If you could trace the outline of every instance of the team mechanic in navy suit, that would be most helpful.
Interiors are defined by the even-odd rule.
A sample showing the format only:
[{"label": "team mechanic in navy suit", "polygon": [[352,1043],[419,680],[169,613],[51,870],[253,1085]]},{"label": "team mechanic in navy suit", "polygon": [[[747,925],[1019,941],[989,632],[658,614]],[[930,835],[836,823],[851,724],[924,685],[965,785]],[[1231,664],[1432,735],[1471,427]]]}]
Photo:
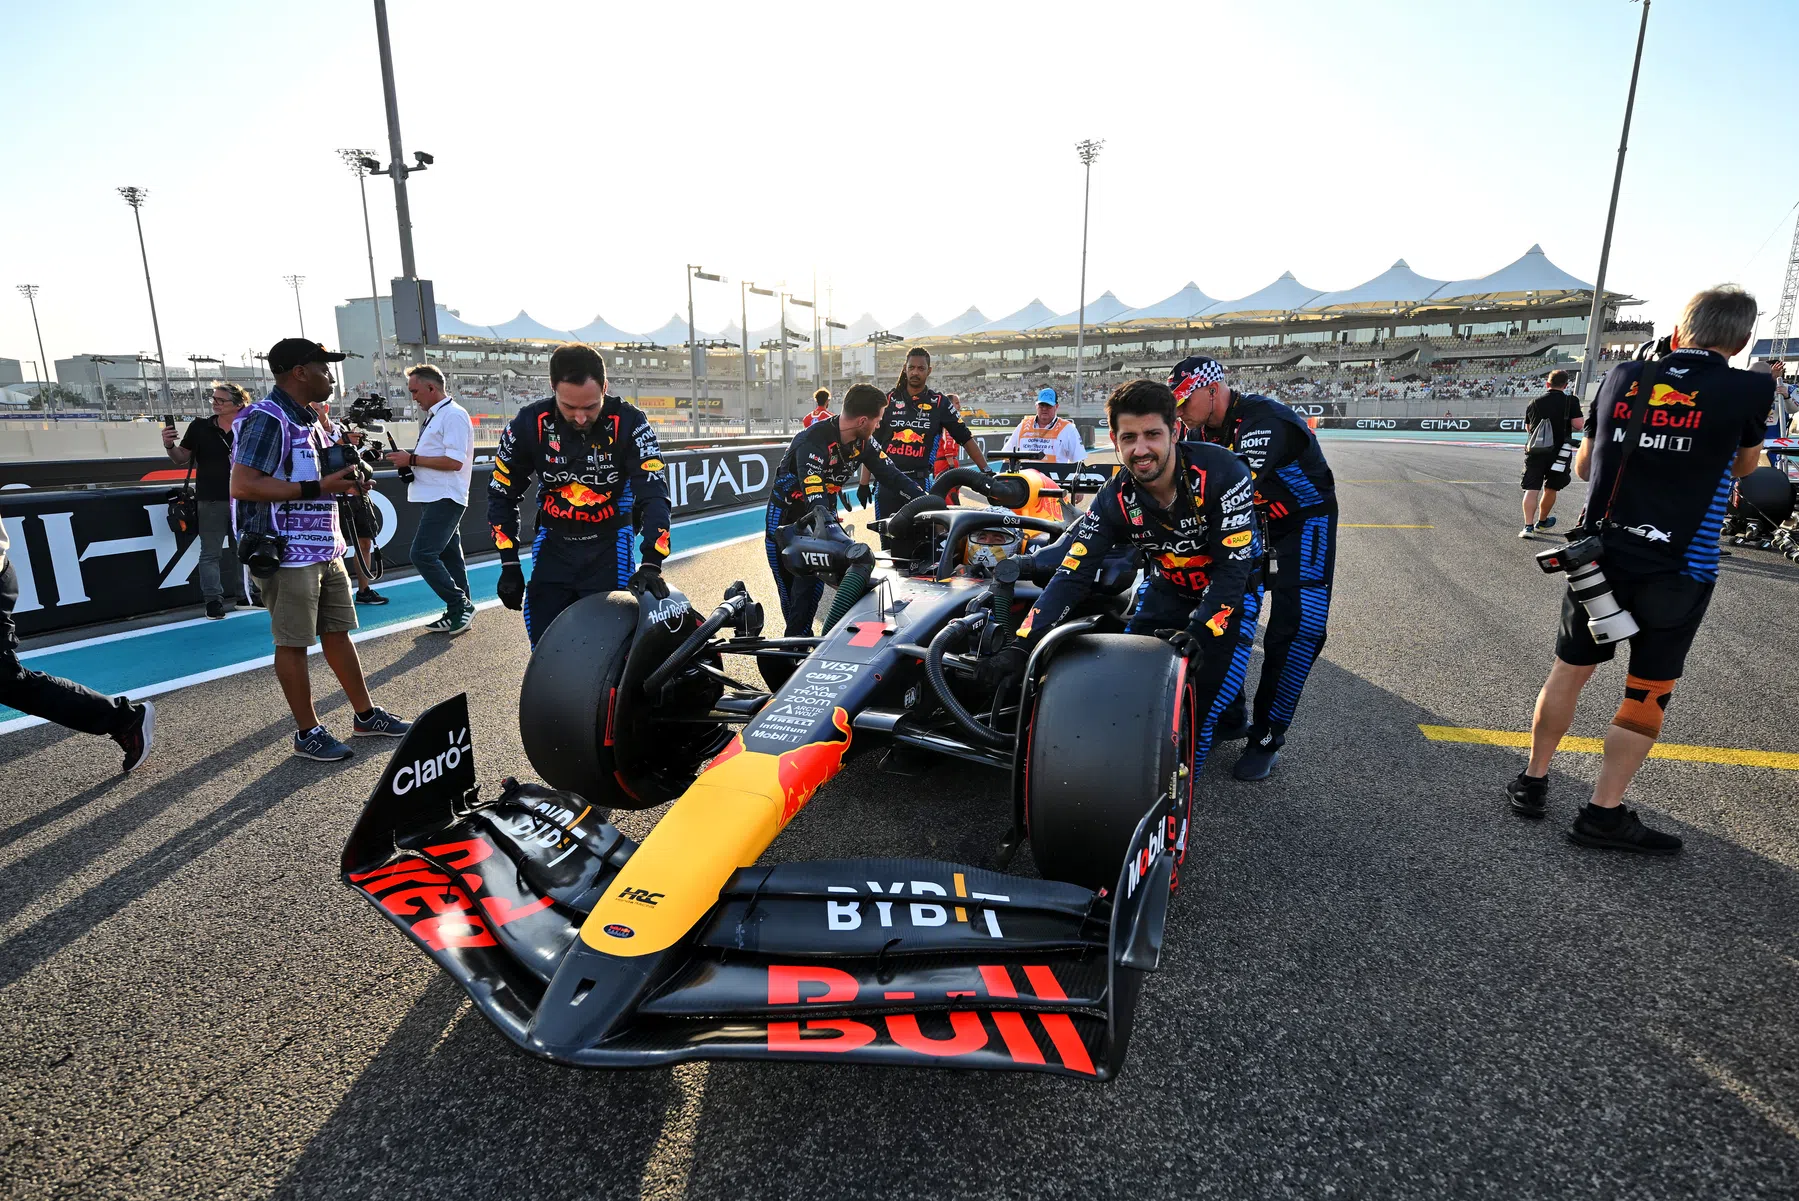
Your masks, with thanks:
[{"label": "team mechanic in navy suit", "polygon": [[1223,382],[1224,368],[1216,359],[1195,355],[1175,366],[1170,378],[1189,437],[1228,447],[1244,460],[1255,478],[1257,512],[1263,517],[1268,551],[1264,576],[1269,617],[1264,639],[1264,664],[1250,722],[1240,692],[1220,720],[1220,740],[1248,735],[1248,746],[1232,771],[1238,780],[1264,780],[1273,769],[1309,673],[1325,642],[1334,570],[1338,515],[1332,472],[1308,423],[1288,406],[1268,397],[1239,393]]},{"label": "team mechanic in navy suit", "polygon": [[841,416],[829,416],[806,427],[793,438],[775,473],[766,510],[766,552],[779,595],[787,637],[810,636],[823,585],[817,576],[796,577],[783,568],[776,536],[777,528],[793,523],[814,509],[824,514],[830,529],[838,529],[835,513],[841,491],[859,469],[871,472],[885,494],[893,493],[895,509],[924,490],[891,462],[872,437],[880,422],[887,399],[876,386],[859,383],[846,392]]},{"label": "team mechanic in navy suit", "polygon": [[[553,397],[522,407],[502,433],[489,486],[488,517],[503,566],[496,591],[504,605],[521,611],[532,646],[562,611],[581,597],[624,589],[667,597],[660,566],[670,552],[670,502],[656,433],[640,408],[605,393],[605,363],[592,347],[570,343],[553,352],[549,366]],[[540,479],[531,578],[527,587],[519,560],[520,501],[534,474]],[[633,535],[641,538],[642,566],[635,565]]]}]

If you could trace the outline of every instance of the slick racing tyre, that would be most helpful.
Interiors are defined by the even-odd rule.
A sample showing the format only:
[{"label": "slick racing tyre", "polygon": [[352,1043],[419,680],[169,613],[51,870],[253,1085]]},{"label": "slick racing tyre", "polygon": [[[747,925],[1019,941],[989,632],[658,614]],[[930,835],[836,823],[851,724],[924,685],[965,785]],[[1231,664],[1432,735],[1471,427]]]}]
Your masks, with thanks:
[{"label": "slick racing tyre", "polygon": [[579,794],[583,799],[604,807],[635,807],[618,780],[615,750],[617,693],[640,617],[637,599],[626,591],[583,597],[557,616],[535,646],[525,673],[519,700],[520,733],[529,762],[547,785]]},{"label": "slick racing tyre", "polygon": [[1162,640],[1141,635],[1087,634],[1056,653],[1038,696],[1028,736],[1024,784],[1026,825],[1039,874],[1096,890],[1115,887],[1136,825],[1160,794],[1169,793],[1180,834],[1188,819],[1192,780],[1178,770],[1191,752],[1193,728],[1179,656]]}]

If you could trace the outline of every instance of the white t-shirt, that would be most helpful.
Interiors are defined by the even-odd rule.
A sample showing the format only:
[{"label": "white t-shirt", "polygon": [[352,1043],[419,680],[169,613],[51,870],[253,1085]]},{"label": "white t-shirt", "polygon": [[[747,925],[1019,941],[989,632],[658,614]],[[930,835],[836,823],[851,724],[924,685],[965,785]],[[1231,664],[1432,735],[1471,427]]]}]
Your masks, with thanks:
[{"label": "white t-shirt", "polygon": [[446,397],[424,415],[415,454],[423,456],[446,456],[463,464],[458,472],[413,465],[414,479],[408,489],[408,500],[416,504],[448,499],[467,506],[470,491],[474,451],[471,417],[453,398]]}]

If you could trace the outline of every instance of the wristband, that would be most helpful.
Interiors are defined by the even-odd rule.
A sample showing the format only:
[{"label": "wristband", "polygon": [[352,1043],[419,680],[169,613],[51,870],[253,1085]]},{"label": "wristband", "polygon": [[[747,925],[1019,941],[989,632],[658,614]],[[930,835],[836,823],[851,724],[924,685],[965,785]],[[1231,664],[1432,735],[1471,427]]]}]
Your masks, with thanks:
[{"label": "wristband", "polygon": [[321,495],[321,484],[316,480],[300,481],[300,500],[315,500]]}]

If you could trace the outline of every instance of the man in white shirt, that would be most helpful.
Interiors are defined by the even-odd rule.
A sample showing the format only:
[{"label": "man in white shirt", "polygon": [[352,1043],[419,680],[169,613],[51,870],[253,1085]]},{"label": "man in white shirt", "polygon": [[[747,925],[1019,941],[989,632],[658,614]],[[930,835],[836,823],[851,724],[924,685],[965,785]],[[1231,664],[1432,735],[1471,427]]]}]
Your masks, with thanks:
[{"label": "man in white shirt", "polygon": [[422,506],[419,523],[411,547],[411,558],[421,577],[446,603],[445,615],[425,628],[454,636],[470,628],[474,613],[460,538],[460,522],[467,505],[472,473],[473,449],[472,423],[468,412],[445,393],[445,377],[436,366],[421,363],[408,370],[408,389],[423,415],[415,451],[390,451],[388,458],[396,468],[412,470],[407,499]]},{"label": "man in white shirt", "polygon": [[1078,427],[1071,421],[1057,416],[1058,398],[1054,388],[1044,387],[1037,395],[1037,408],[1034,416],[1025,418],[1004,445],[1002,453],[1017,451],[1029,454],[1040,460],[1061,463],[1078,463],[1084,460],[1085,450]]}]

